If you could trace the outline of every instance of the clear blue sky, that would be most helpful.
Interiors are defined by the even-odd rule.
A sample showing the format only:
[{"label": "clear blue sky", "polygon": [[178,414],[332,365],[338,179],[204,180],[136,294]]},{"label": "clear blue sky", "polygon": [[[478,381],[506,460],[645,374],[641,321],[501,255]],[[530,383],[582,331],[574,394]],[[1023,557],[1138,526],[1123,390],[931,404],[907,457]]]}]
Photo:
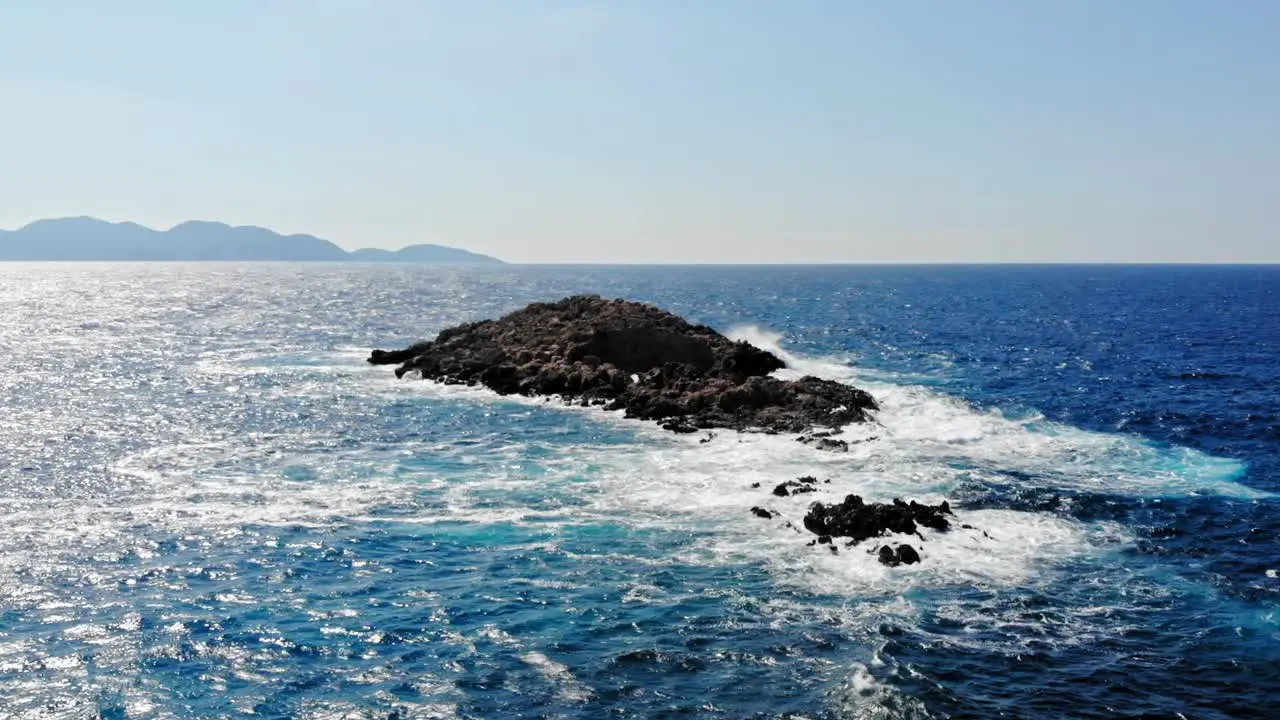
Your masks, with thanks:
[{"label": "clear blue sky", "polygon": [[926,261],[1280,261],[1280,3],[1273,0],[933,0],[526,2],[359,0],[3,0],[0,4],[0,227],[13,228],[38,217],[88,215],[165,227],[196,217],[325,236],[347,247],[439,242],[521,261],[673,262]]}]

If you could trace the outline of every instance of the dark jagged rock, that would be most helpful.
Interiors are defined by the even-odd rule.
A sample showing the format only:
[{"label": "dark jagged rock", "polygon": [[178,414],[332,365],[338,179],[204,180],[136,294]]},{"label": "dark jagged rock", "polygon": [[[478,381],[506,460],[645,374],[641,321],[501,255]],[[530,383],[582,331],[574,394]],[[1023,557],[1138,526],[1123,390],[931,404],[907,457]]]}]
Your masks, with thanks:
[{"label": "dark jagged rock", "polygon": [[756,516],[765,519],[770,519],[774,517],[774,514],[768,510],[757,506],[751,508],[751,512]]},{"label": "dark jagged rock", "polygon": [[813,446],[821,450],[847,452],[849,448],[848,442],[844,440],[829,438],[821,438],[815,442]]},{"label": "dark jagged rock", "polygon": [[576,296],[552,303],[536,303],[498,319],[465,324],[441,331],[434,341],[421,342],[399,351],[373,350],[369,363],[400,365],[395,371],[399,378],[410,373],[448,384],[482,385],[502,395],[554,396],[623,411],[628,418],[658,421],[668,430],[686,433],[722,428],[747,431],[800,433],[815,428],[835,428],[869,419],[869,412],[878,408],[873,398],[861,389],[811,376],[786,381],[768,375],[786,365],[774,355],[744,342],[734,342],[707,326],[691,324],[675,315],[646,304],[596,296]]},{"label": "dark jagged rock", "polygon": [[896,551],[897,561],[901,564],[914,564],[920,562],[921,558],[918,552],[910,544],[903,544],[898,546]]},{"label": "dark jagged rock", "polygon": [[879,548],[878,555],[878,559],[880,563],[890,566],[919,563],[921,559],[919,553],[910,544],[901,544],[896,547],[896,549],[886,545]]},{"label": "dark jagged rock", "polygon": [[661,428],[681,434],[691,434],[696,433],[700,430],[697,426],[686,420],[682,419],[678,419],[665,422],[661,424]]},{"label": "dark jagged rock", "polygon": [[809,431],[800,435],[796,440],[821,450],[840,452],[848,452],[851,442],[833,436],[840,434],[840,430],[835,430],[827,430]]},{"label": "dark jagged rock", "polygon": [[905,503],[895,498],[891,504],[881,503],[865,503],[859,495],[847,495],[843,502],[836,504],[813,503],[804,519],[804,526],[811,532],[820,536],[848,537],[857,542],[888,533],[919,534],[917,524],[941,531],[947,530],[950,525],[945,515],[950,513],[950,507],[945,501],[936,506],[924,505],[913,501]]},{"label": "dark jagged rock", "polygon": [[797,494],[816,492],[817,488],[815,486],[817,482],[816,478],[810,476],[806,476],[793,480],[789,480],[779,484],[774,488],[772,492],[775,496],[784,497]]},{"label": "dark jagged rock", "polygon": [[847,452],[854,444],[879,440],[878,436],[874,435],[857,439],[843,439],[835,436],[840,434],[840,430],[824,430],[822,431],[812,431],[803,433],[796,438],[797,441],[821,450],[840,452]]}]

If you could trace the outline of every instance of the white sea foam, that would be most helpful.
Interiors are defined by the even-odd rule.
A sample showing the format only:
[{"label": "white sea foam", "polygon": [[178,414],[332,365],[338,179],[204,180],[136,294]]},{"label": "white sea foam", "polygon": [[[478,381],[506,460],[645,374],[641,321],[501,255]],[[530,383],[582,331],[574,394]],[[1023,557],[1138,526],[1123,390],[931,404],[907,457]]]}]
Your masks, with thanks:
[{"label": "white sea foam", "polygon": [[1048,486],[1135,496],[1172,496],[1209,493],[1253,499],[1267,494],[1236,482],[1246,469],[1240,462],[1178,447],[1164,448],[1136,436],[1089,431],[1045,420],[1042,416],[1012,419],[997,409],[982,411],[961,400],[920,385],[891,382],[892,374],[862,372],[844,359],[803,357],[791,353],[781,346],[779,335],[752,326],[730,330],[730,337],[746,340],[780,356],[789,366],[778,375],[788,377],[812,375],[859,385],[871,391],[881,406],[875,425],[862,428],[853,437],[875,436],[873,444],[855,450],[861,454],[880,456],[909,473],[914,465],[946,466],[960,464],[996,471],[1012,471],[1036,476],[1034,482]]},{"label": "white sea foam", "polygon": [[557,692],[562,698],[571,702],[583,702],[589,699],[592,694],[590,689],[577,680],[567,666],[552,660],[539,651],[530,651],[521,655],[520,659],[537,670],[546,680],[557,688]]},{"label": "white sea foam", "polygon": [[839,685],[833,693],[838,707],[838,716],[856,720],[927,720],[932,717],[921,701],[905,696],[895,687],[878,681],[866,665],[855,663],[844,682]]}]

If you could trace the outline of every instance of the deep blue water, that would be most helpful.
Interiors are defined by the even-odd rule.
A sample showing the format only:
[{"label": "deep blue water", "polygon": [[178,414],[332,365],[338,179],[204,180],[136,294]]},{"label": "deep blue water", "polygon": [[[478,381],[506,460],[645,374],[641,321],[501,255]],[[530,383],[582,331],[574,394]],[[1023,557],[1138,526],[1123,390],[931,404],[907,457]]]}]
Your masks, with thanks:
[{"label": "deep blue water", "polygon": [[[9,265],[0,268],[0,643],[0,717],[211,718],[755,717],[760,718],[1265,718],[1280,708],[1280,322],[1280,267],[920,267],[442,268],[334,265]],[[821,453],[782,437],[720,435],[706,444],[602,413],[405,380],[363,363],[369,347],[400,347],[451,325],[582,291],[644,300],[782,352],[794,370],[847,380],[872,390],[884,407],[848,454]],[[884,568],[859,547],[837,554],[747,510],[761,503],[797,520],[809,501],[848,494],[950,501],[967,529],[925,536],[920,566]],[[831,480],[816,497],[772,498],[769,486],[804,473]]]}]

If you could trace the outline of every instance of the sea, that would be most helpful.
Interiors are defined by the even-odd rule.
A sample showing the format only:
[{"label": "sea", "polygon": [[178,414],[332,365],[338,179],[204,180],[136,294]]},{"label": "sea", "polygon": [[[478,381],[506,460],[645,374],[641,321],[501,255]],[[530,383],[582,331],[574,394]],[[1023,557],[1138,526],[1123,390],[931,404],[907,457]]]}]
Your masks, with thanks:
[{"label": "sea", "polygon": [[[0,264],[0,718],[374,718],[784,718],[799,719],[1088,718],[1201,719],[1280,718],[1280,266],[474,266],[138,263],[134,264]],[[371,348],[400,348],[452,325],[583,292],[646,301],[775,352],[789,364],[782,376],[817,375],[863,386],[881,403],[874,422],[848,429],[849,452],[821,452],[784,435],[677,435],[603,411],[403,378],[365,362]],[[871,501],[948,501],[956,514],[951,532],[922,531],[919,565],[886,567],[864,546],[830,548],[796,527],[811,501],[836,501],[853,492]],[[806,474],[820,479],[817,494],[775,497],[772,486]],[[780,514],[767,521],[750,513],[756,505]]]}]

